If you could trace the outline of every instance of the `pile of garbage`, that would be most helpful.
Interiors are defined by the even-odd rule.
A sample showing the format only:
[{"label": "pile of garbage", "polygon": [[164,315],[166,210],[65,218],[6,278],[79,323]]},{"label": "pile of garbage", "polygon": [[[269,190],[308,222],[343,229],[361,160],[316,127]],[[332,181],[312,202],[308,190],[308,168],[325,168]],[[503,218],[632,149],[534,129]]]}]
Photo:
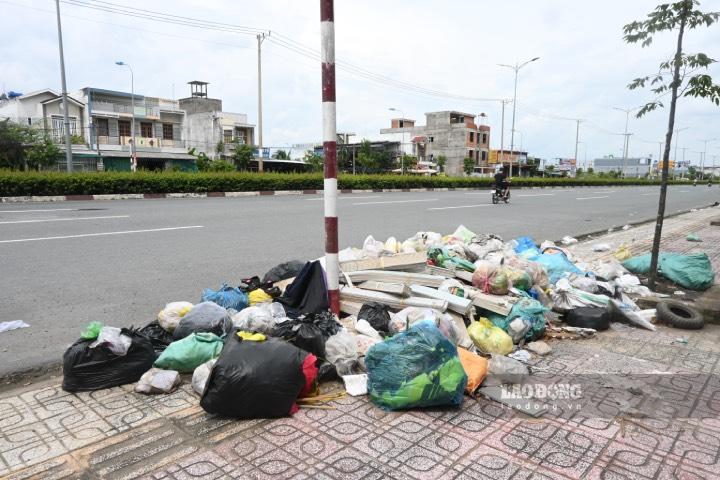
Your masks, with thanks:
[{"label": "pile of garbage", "polygon": [[[141,328],[118,328],[92,322],[64,355],[63,389],[70,392],[91,391],[136,382],[135,392],[146,394],[171,393],[187,375],[204,411],[234,418],[270,418],[291,415],[301,406],[328,401],[344,394],[367,395],[374,404],[388,410],[461,405],[465,395],[481,395],[501,401],[495,393],[499,384],[525,382],[538,358],[553,351],[543,339],[582,339],[591,337],[619,322],[654,331],[655,309],[640,310],[636,299],[656,296],[632,272],[642,269],[644,258],[585,263],[564,247],[548,241],[538,244],[528,236],[506,241],[496,235],[476,234],[462,225],[449,235],[423,231],[400,243],[393,237],[382,243],[369,236],[361,247],[341,250],[340,317],[330,313],[323,259],[303,263],[296,261],[279,264],[262,277],[245,278],[237,288],[223,283],[218,290],[204,289],[197,304],[184,301],[168,302],[154,321]],[[320,394],[320,383],[341,379],[346,392]],[[670,275],[684,258],[666,255],[660,262],[664,273]],[[690,258],[693,268],[701,268],[701,259]]]}]

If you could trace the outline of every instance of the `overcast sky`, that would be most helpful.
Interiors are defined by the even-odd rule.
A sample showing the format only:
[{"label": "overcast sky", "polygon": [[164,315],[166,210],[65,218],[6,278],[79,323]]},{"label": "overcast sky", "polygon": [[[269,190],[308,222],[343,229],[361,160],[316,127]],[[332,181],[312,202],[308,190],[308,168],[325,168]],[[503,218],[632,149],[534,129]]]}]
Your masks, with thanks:
[{"label": "overcast sky", "polygon": [[[608,0],[601,2],[558,0],[517,0],[502,2],[482,0],[336,0],[337,58],[374,73],[427,88],[473,98],[512,98],[513,72],[496,64],[521,62],[537,56],[542,58],[519,71],[516,145],[541,158],[573,157],[575,145],[575,122],[557,117],[581,118],[579,160],[621,154],[626,115],[612,107],[634,107],[654,98],[650,92],[626,90],[630,79],[655,72],[659,62],[673,54],[673,35],[660,35],[650,49],[622,43],[622,25],[643,17],[656,6],[657,0]],[[134,66],[136,91],[145,95],[181,98],[189,95],[188,80],[210,81],[209,96],[222,99],[225,111],[247,113],[252,124],[257,122],[256,39],[250,36],[165,24],[61,3],[68,87],[71,92],[86,86],[129,91],[129,72],[113,63],[121,59]],[[280,148],[294,143],[318,141],[321,137],[320,70],[318,62],[267,40],[263,45],[264,145]],[[25,92],[47,87],[61,90],[53,0],[0,0],[3,23],[0,33],[0,89]],[[378,83],[339,70],[337,76],[338,131],[351,131],[373,139],[390,122],[392,106],[424,125],[424,113],[443,109],[485,114],[492,129],[491,147],[500,148],[500,103],[433,97]],[[312,49],[319,50],[319,2],[315,0],[109,0],[114,3],[212,21],[269,29]],[[679,148],[687,147],[686,158],[696,162],[703,147],[702,139],[719,137],[720,107],[694,99],[681,99],[676,126],[690,128],[680,133]],[[630,155],[657,155],[667,125],[667,108],[630,121]],[[720,26],[690,32],[686,37],[686,50],[720,58]],[[506,148],[509,144],[512,105],[506,107]],[[708,162],[720,152],[720,140],[708,146]],[[720,1],[703,0],[702,9],[720,10]],[[714,65],[709,71],[720,80],[720,68]]]}]

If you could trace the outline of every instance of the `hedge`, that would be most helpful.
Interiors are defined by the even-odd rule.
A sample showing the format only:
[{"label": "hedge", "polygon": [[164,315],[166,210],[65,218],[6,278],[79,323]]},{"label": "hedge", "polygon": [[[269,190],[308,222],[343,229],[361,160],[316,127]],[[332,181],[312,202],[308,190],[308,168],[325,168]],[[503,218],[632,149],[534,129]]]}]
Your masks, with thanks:
[{"label": "hedge", "polygon": [[[323,188],[323,175],[316,173],[228,173],[138,172],[133,174],[128,172],[66,173],[47,173],[0,171],[0,197],[11,196],[41,196],[64,195],[160,193],[190,193],[282,190],[318,190]],[[490,178],[466,177],[436,177],[401,175],[352,175],[346,174],[339,177],[339,189],[397,189],[420,188],[488,188],[494,181]],[[566,186],[655,185],[659,182],[642,179],[621,179],[590,177],[571,178],[515,178],[511,181],[514,187],[547,186]]]}]

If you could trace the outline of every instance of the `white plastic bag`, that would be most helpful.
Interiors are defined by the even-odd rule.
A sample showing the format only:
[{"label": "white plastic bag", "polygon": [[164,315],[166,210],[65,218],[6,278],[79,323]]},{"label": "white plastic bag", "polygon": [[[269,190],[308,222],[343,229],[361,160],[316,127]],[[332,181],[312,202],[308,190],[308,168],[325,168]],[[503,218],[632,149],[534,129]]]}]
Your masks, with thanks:
[{"label": "white plastic bag", "polygon": [[378,332],[364,319],[359,319],[361,320],[357,320],[354,326],[357,333],[366,336],[370,338],[377,339],[378,341],[382,341],[382,338]]},{"label": "white plastic bag", "polygon": [[572,287],[591,293],[596,293],[598,290],[598,282],[594,278],[590,277],[580,276],[576,276],[571,283]]},{"label": "white plastic bag", "polygon": [[276,321],[270,312],[269,303],[267,308],[259,306],[254,306],[248,307],[237,313],[232,316],[232,321],[235,328],[244,331],[257,332],[267,334],[272,334],[274,330]]},{"label": "white plastic bag", "polygon": [[133,340],[128,336],[121,333],[121,329],[116,327],[105,326],[101,329],[97,338],[90,346],[90,348],[95,348],[100,345],[104,345],[114,354],[120,356],[125,356]]},{"label": "white plastic bag", "polygon": [[597,243],[599,244],[594,244],[591,249],[595,252],[603,252],[608,251],[612,249],[611,245],[607,243]]},{"label": "white plastic bag", "polygon": [[384,245],[381,241],[376,241],[372,235],[369,235],[365,240],[363,244],[363,251],[366,256],[372,258],[377,258],[383,254],[384,250]]},{"label": "white plastic bag", "polygon": [[157,368],[152,368],[144,373],[134,388],[135,392],[148,394],[171,393],[181,384],[181,378],[179,372],[172,370],[165,370]]},{"label": "white plastic bag", "polygon": [[576,238],[568,236],[566,236],[562,238],[561,243],[566,246],[578,243],[578,241]]},{"label": "white plastic bag", "polygon": [[358,358],[357,343],[354,336],[350,334],[347,330],[343,329],[328,338],[325,344],[326,358],[329,362],[335,366],[337,372],[340,376],[352,374],[356,367]]},{"label": "white plastic bag", "polygon": [[180,301],[178,302],[173,302],[167,303],[165,307],[158,313],[157,318],[159,323],[162,328],[171,333],[174,331],[181,319],[183,317],[193,308],[193,304],[189,302]]},{"label": "white plastic bag", "polygon": [[396,238],[391,236],[386,241],[384,245],[384,250],[393,254],[397,253],[399,249],[400,246]]},{"label": "white plastic bag", "polygon": [[200,365],[194,370],[191,382],[191,386],[195,392],[202,396],[209,376],[212,369],[217,359],[212,359]]},{"label": "white plastic bag", "polygon": [[511,384],[522,383],[529,374],[529,369],[521,362],[512,358],[496,354],[492,354],[492,356],[488,363],[488,373],[481,386],[495,386],[503,384]]}]

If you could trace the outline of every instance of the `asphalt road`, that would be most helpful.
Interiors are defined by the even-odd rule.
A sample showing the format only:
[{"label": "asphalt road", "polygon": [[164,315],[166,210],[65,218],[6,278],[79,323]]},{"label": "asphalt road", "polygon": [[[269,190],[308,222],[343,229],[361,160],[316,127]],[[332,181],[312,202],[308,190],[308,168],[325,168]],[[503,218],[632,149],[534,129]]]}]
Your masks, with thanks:
[{"label": "asphalt road", "polygon": [[[30,323],[31,327],[0,334],[0,375],[45,363],[60,361],[63,352],[90,320],[116,326],[142,325],[152,320],[166,302],[184,300],[198,303],[203,287],[218,288],[224,281],[237,286],[241,278],[261,274],[278,263],[292,259],[308,260],[323,255],[323,204],[321,196],[292,196],[266,197],[136,200],[0,205],[0,322],[19,319]],[[461,223],[474,231],[498,234],[507,239],[527,234],[540,241],[587,233],[653,218],[657,208],[659,187],[609,187],[601,188],[545,189],[515,190],[510,205],[491,205],[489,191],[349,194],[339,196],[340,247],[360,246],[368,233],[383,240],[392,234],[401,240],[425,229],[449,234]],[[668,192],[668,214],[720,201],[720,188],[674,186]]]}]

